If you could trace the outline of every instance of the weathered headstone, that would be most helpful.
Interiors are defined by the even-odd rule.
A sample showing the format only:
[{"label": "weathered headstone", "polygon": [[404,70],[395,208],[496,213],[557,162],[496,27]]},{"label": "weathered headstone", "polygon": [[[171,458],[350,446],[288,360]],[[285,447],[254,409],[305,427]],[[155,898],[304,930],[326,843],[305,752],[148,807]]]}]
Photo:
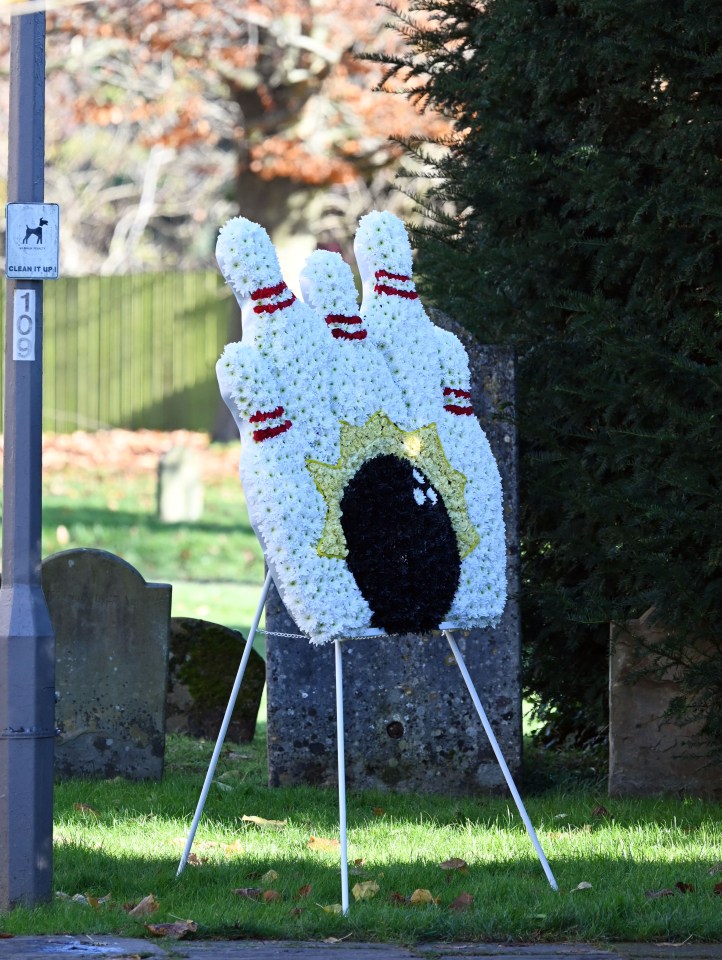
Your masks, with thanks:
[{"label": "weathered headstone", "polygon": [[652,611],[647,611],[642,617],[623,626],[612,625],[610,668],[610,742],[608,787],[610,795],[692,795],[722,800],[722,769],[710,759],[709,744],[701,735],[701,722],[680,723],[665,716],[673,700],[682,694],[678,669],[670,667],[661,675],[654,670],[652,650],[665,634],[662,626],[652,623]]},{"label": "weathered headstone", "polygon": [[56,637],[56,687],[59,697],[56,707],[56,723],[60,733],[55,748],[56,773],[61,776],[158,778],[162,776],[165,741],[165,710],[171,585],[147,583],[133,566],[109,552],[93,549],[73,549],[49,557],[43,562],[42,583]]},{"label": "weathered headstone", "polygon": [[174,446],[159,460],[158,475],[158,515],[160,520],[166,523],[195,522],[202,517],[204,502],[204,493],[198,453],[185,446]]},{"label": "weathered headstone", "polygon": [[[171,618],[170,626],[168,693],[166,705],[166,731],[204,738],[215,739],[221,726],[245,644],[245,639],[240,632],[218,624],[191,618]],[[237,743],[251,742],[254,737],[259,708],[265,683],[265,662],[256,651],[252,649],[226,736],[227,740]]]},{"label": "weathered headstone", "polygon": [[[497,790],[505,782],[446,640],[440,633],[345,641],[343,647],[346,777],[349,788],[390,788],[409,791],[469,793]],[[517,444],[514,424],[514,356],[512,350],[482,346],[457,324],[432,311],[434,321],[459,336],[468,352],[472,376],[472,401],[499,466],[504,492],[507,551],[508,601],[502,620],[496,630],[473,630],[456,638],[512,774],[518,776],[521,760],[520,638],[518,604],[519,555],[517,527]],[[268,737],[269,778],[271,785],[314,783],[329,784],[337,781],[334,654],[331,644],[313,648],[306,640],[277,635],[299,633],[272,585],[266,606]]]}]

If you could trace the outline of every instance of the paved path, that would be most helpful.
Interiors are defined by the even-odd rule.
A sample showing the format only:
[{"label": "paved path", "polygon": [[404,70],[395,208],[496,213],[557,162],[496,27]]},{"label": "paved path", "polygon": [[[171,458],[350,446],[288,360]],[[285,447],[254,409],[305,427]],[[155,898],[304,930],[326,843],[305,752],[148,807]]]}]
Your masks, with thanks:
[{"label": "paved path", "polygon": [[602,945],[575,943],[514,945],[428,943],[413,947],[349,942],[281,942],[248,940],[230,941],[153,941],[101,936],[48,936],[0,939],[0,960],[128,960],[271,960],[401,960],[722,960],[722,944],[645,944],[641,943]]}]

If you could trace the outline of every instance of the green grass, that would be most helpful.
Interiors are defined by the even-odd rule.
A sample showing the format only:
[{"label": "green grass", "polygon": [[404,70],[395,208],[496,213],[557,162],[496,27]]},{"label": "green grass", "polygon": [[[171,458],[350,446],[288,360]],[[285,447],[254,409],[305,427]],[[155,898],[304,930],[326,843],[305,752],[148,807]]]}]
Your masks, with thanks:
[{"label": "green grass", "polygon": [[[246,631],[252,621],[264,575],[262,553],[249,522],[245,501],[235,468],[223,473],[216,464],[228,461],[228,447],[207,448],[200,459],[215,466],[204,479],[204,512],[200,520],[193,523],[164,524],[156,516],[156,472],[143,464],[139,469],[131,457],[125,471],[99,460],[82,469],[71,462],[45,472],[43,491],[42,556],[82,546],[108,550],[132,564],[148,582],[167,582],[173,585],[172,615],[202,618]],[[238,457],[238,443],[232,447]]]},{"label": "green grass", "polygon": [[78,546],[91,546],[112,551],[137,567],[146,580],[170,580],[262,582],[263,577],[262,555],[250,525],[241,488],[237,478],[205,484],[205,513],[196,523],[164,524],[157,519],[155,505],[155,478],[151,473],[118,478],[114,482],[102,475],[91,477],[76,475],[49,482],[43,505],[43,555]]},{"label": "green grass", "polygon": [[[335,789],[266,787],[265,722],[261,722],[253,745],[225,746],[194,847],[200,862],[176,879],[176,870],[213,744],[169,736],[164,779],[159,782],[70,780],[57,784],[54,888],[67,896],[110,897],[97,907],[64,898],[0,916],[0,932],[20,934],[102,932],[144,936],[145,923],[192,918],[198,925],[197,937],[257,937],[303,939],[334,937],[411,943],[426,940],[650,940],[668,942],[722,940],[722,897],[713,892],[722,871],[722,805],[694,800],[608,800],[605,794],[605,756],[526,749],[524,791],[527,808],[560,886],[558,894],[550,889],[512,800],[498,797],[459,798],[352,791],[348,798],[349,857],[360,862],[350,884],[373,879],[380,889],[373,899],[354,902],[347,918],[322,909],[340,902],[339,853],[309,850],[309,837],[336,838],[339,828]],[[199,523],[165,526],[155,519],[155,472],[107,467],[100,458],[91,470],[73,464],[47,473],[44,493],[43,554],[76,546],[104,547],[132,562],[146,579],[174,583],[173,615],[194,616],[248,629],[264,573],[261,552],[252,533],[235,471],[215,471],[205,485],[206,510]],[[146,919],[131,919],[123,907],[151,894],[160,902],[158,911]],[[232,891],[246,887],[273,888],[281,897],[276,903],[243,899]],[[443,871],[438,864],[452,857],[461,857],[469,864],[467,873]],[[416,889],[428,889],[437,903],[414,906],[405,901]],[[244,815],[287,822],[281,829],[260,828],[242,819]],[[451,910],[451,903],[464,892],[474,898],[468,911]],[[691,884],[695,890],[683,894],[675,884]],[[672,896],[646,896],[666,888]],[[262,880],[270,869],[278,874],[275,880]]]},{"label": "green grass", "polygon": [[[459,798],[355,792],[348,796],[349,859],[354,866],[350,884],[374,879],[380,889],[372,900],[353,901],[347,918],[323,910],[340,901],[339,853],[309,850],[309,837],[335,838],[338,834],[337,795],[335,789],[266,787],[265,724],[261,723],[253,745],[225,746],[193,849],[200,862],[176,878],[176,869],[212,748],[210,743],[169,736],[165,777],[159,782],[70,780],[56,787],[55,889],[69,896],[111,897],[96,907],[62,898],[32,909],[18,908],[0,918],[0,931],[17,934],[102,932],[143,936],[146,923],[192,918],[199,926],[196,936],[310,939],[332,936],[376,941],[415,942],[426,940],[613,940],[710,941],[722,939],[722,900],[714,892],[722,857],[721,805],[694,800],[607,800],[602,792],[553,790],[527,799],[527,808],[560,886],[558,894],[549,887],[513,803],[500,797]],[[123,908],[152,893],[161,906],[150,918],[131,919]],[[247,887],[274,889],[280,896],[278,903],[244,899],[232,891]],[[398,901],[426,888],[438,902],[416,906]],[[446,872],[438,865],[453,856],[465,859],[469,872]],[[449,906],[462,892],[474,897],[469,910],[457,913]],[[244,815],[286,822],[280,829],[254,826]],[[645,894],[667,888],[675,895],[650,898]],[[692,884],[695,890],[682,894],[676,883]],[[298,891],[310,884],[310,894],[302,898]],[[278,878],[262,879],[272,869]]]}]

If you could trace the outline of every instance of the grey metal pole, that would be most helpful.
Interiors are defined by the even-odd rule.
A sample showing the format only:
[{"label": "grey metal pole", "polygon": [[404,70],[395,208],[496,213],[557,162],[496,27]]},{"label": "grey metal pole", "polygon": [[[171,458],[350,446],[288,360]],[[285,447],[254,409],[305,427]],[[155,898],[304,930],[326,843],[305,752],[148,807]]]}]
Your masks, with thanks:
[{"label": "grey metal pole", "polygon": [[[42,281],[7,281],[3,479],[2,582],[0,589],[0,911],[21,904],[31,905],[49,898],[52,892],[52,849],[55,653],[53,632],[41,584],[42,360]],[[11,18],[11,37],[8,196],[9,202],[44,202],[45,14],[38,13]],[[16,292],[34,294],[35,320],[35,360],[13,360],[13,333]],[[25,304],[33,303],[33,296],[24,298]]]}]

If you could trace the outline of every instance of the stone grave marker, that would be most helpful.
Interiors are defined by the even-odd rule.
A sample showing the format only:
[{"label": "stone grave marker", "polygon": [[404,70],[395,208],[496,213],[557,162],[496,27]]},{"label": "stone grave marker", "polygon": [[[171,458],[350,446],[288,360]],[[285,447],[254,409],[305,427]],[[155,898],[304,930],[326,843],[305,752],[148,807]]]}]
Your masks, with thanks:
[{"label": "stone grave marker", "polygon": [[[215,623],[193,618],[171,618],[170,630],[168,693],[166,707],[166,731],[211,739],[217,737],[232,690],[237,670],[244,650],[245,638],[240,632]],[[256,651],[252,649],[225,739],[235,743],[247,743],[253,740],[265,679],[265,662]]]},{"label": "stone grave marker", "polygon": [[102,550],[80,548],[53,555],[43,562],[42,583],[56,637],[56,725],[60,729],[55,749],[56,773],[62,777],[80,776],[110,778],[120,776],[131,779],[160,778],[163,770],[169,621],[171,601],[171,585],[147,583],[134,567],[115,555]]},{"label": "stone grave marker", "polygon": [[195,522],[202,517],[204,503],[204,495],[199,456],[195,451],[183,446],[174,446],[159,460],[157,496],[159,520],[166,523]]},{"label": "stone grave marker", "polygon": [[653,667],[652,655],[641,650],[639,638],[651,649],[663,636],[663,627],[652,622],[652,611],[647,611],[642,617],[623,626],[612,625],[609,687],[610,701],[609,771],[608,784],[610,795],[621,796],[692,795],[722,801],[722,769],[710,759],[710,744],[701,735],[701,721],[682,723],[664,716],[673,700],[682,693],[677,669],[670,667],[662,674],[638,676],[639,671],[648,671]]},{"label": "stone grave marker", "polygon": [[[346,641],[343,645],[346,778],[349,789],[375,788],[464,794],[502,789],[505,782],[447,642],[439,633]],[[514,356],[510,349],[482,346],[460,326],[437,312],[429,311],[433,321],[459,336],[468,352],[472,376],[472,402],[496,458],[503,484],[507,547],[508,602],[500,625],[494,630],[475,630],[455,636],[513,777],[520,771],[522,746],[519,618],[518,605],[519,555],[517,525],[517,439],[513,424],[515,391]],[[299,632],[272,585],[266,606],[268,743],[270,785],[329,784],[337,782],[334,659],[333,646],[312,647],[307,640],[273,635]]]}]

